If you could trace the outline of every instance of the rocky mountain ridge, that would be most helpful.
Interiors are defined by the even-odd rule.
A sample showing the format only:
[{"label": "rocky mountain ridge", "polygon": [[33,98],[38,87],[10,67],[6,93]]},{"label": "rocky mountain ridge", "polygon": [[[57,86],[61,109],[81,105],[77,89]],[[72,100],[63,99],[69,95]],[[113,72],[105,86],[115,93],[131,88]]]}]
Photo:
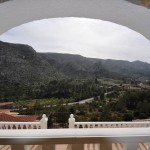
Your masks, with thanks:
[{"label": "rocky mountain ridge", "polygon": [[11,81],[20,82],[24,79],[27,83],[27,80],[41,81],[46,81],[54,79],[63,78],[67,77],[70,78],[78,78],[109,77],[111,78],[126,77],[138,78],[142,76],[146,77],[150,77],[150,64],[144,62],[138,61],[131,62],[127,61],[119,60],[113,60],[107,59],[109,60],[99,59],[89,58],[83,57],[79,55],[64,54],[56,53],[38,53],[31,47],[27,45],[18,44],[14,44],[2,42],[0,42],[0,65],[1,63],[0,70],[0,75],[7,78]]}]

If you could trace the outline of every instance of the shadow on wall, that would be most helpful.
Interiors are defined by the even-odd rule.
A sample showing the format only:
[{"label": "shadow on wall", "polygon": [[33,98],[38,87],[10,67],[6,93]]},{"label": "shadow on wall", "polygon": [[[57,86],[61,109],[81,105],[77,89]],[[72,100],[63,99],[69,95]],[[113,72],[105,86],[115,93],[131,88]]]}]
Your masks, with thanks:
[{"label": "shadow on wall", "polygon": [[6,2],[7,1],[11,1],[9,0],[0,0],[0,3]]},{"label": "shadow on wall", "polygon": [[141,5],[150,9],[150,0],[125,0],[135,4],[140,5]]}]

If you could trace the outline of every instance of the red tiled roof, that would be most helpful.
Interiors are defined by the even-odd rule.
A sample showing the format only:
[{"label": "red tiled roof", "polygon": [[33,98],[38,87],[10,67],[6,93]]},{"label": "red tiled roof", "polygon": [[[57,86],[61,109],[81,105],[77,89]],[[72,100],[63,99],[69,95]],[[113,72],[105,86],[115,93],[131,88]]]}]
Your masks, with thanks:
[{"label": "red tiled roof", "polygon": [[33,116],[27,115],[17,115],[14,117],[20,118],[24,120],[26,120],[26,122],[32,122],[36,121],[38,116],[32,115]]},{"label": "red tiled roof", "polygon": [[5,113],[0,113],[0,122],[33,122],[37,120],[37,116],[33,115],[31,116],[27,115],[29,116],[23,115],[13,115]]},{"label": "red tiled roof", "polygon": [[1,104],[0,102],[0,106],[14,105],[13,104],[15,103],[13,102],[2,102]]},{"label": "red tiled roof", "polygon": [[0,113],[10,113],[10,109],[0,109]]},{"label": "red tiled roof", "polygon": [[21,118],[16,117],[8,114],[2,113],[0,113],[0,122],[27,122],[27,121]]}]

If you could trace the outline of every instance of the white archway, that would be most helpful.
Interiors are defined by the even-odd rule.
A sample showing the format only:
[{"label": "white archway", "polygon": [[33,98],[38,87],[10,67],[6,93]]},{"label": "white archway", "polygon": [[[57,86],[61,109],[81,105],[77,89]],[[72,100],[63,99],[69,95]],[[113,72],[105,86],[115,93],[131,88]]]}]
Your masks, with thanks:
[{"label": "white archway", "polygon": [[150,23],[150,11],[146,8],[141,6],[135,5],[124,0],[35,0],[12,0],[0,4],[0,34],[1,34],[12,28],[28,22],[30,22],[34,20],[38,20],[47,18],[66,17],[79,17],[92,18],[110,21],[118,24],[126,26],[140,33],[150,40],[150,29],[149,31]]}]

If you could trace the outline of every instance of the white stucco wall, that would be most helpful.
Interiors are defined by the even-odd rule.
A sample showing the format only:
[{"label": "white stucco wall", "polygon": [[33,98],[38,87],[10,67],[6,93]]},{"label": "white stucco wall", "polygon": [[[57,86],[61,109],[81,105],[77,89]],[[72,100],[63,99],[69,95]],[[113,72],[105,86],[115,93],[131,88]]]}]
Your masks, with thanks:
[{"label": "white stucco wall", "polygon": [[119,24],[126,26],[142,34],[149,39],[150,39],[150,10],[146,8],[141,6],[135,5],[124,0],[10,0],[12,1],[5,2],[0,4],[0,34],[1,34],[12,28],[28,22],[30,22],[34,20],[38,20],[46,18],[65,17],[83,17],[92,18],[110,21]]}]

